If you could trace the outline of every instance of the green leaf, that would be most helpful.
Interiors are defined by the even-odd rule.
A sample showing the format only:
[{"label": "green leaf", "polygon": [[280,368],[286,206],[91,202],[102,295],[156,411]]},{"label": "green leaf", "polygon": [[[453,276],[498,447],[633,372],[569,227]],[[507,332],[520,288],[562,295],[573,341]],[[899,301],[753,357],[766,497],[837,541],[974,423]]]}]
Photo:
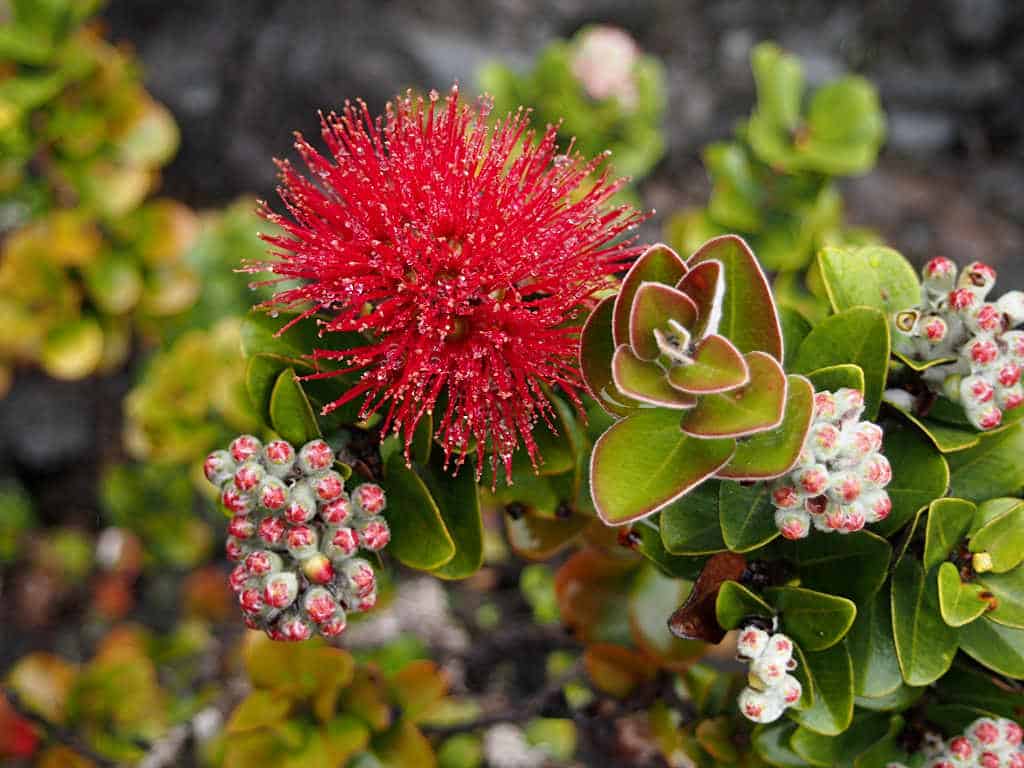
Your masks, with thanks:
[{"label": "green leaf", "polygon": [[989,593],[987,599],[992,600],[995,607],[988,612],[987,618],[997,623],[1024,630],[1024,567],[1018,567],[1006,573],[985,573],[977,576],[977,583]]},{"label": "green leaf", "polygon": [[877,416],[886,380],[890,353],[890,339],[888,322],[881,311],[868,307],[855,307],[831,316],[815,326],[800,346],[793,367],[795,373],[807,373],[821,368],[847,363],[858,365],[862,369],[865,379],[865,417],[871,421]]},{"label": "green leaf", "polygon": [[854,768],[886,768],[892,764],[909,762],[910,758],[900,745],[899,738],[904,730],[905,722],[903,717],[899,715],[889,715],[888,720],[888,729],[885,735],[874,743],[871,747],[863,752],[854,759],[853,764]]},{"label": "green leaf", "polygon": [[628,415],[638,404],[619,392],[612,379],[612,362],[616,347],[613,337],[612,330],[615,297],[609,296],[600,302],[588,317],[581,332],[580,345],[581,372],[585,384],[590,394],[607,413],[617,416]]},{"label": "green leaf", "polygon": [[752,736],[752,744],[755,751],[764,761],[771,765],[780,768],[806,768],[806,762],[790,748],[790,739],[799,726],[785,718],[768,725],[758,725],[754,730]]},{"label": "green leaf", "polygon": [[385,468],[385,485],[388,495],[388,520],[391,530],[391,538],[388,551],[405,565],[422,570],[434,570],[448,563],[454,558],[456,550],[455,544],[444,523],[437,504],[424,482],[414,471],[405,465],[403,456],[397,453],[390,456]]},{"label": "green leaf", "polygon": [[705,482],[662,510],[660,514],[660,534],[667,552],[677,555],[703,555],[723,551],[727,548],[723,540],[719,519],[718,484],[714,482]]},{"label": "green leaf", "polygon": [[875,531],[884,536],[890,536],[912,519],[916,513],[937,498],[945,495],[950,476],[946,458],[913,427],[897,422],[889,422],[886,427],[882,452],[890,461],[893,477],[886,489],[892,502],[892,510],[889,517],[875,526]]},{"label": "green leaf", "polygon": [[591,462],[591,490],[598,515],[609,525],[619,525],[650,515],[674,501],[720,469],[733,455],[735,444],[733,440],[701,440],[684,435],[680,430],[677,413],[660,408],[637,413],[613,425],[595,444]]},{"label": "green leaf", "polygon": [[39,362],[48,375],[61,380],[77,380],[91,375],[102,362],[104,342],[103,329],[93,316],[83,316],[52,327],[46,335],[39,353]]},{"label": "green leaf", "polygon": [[691,582],[662,574],[657,568],[644,567],[637,575],[629,595],[628,609],[633,639],[643,651],[659,661],[660,665],[680,670],[690,665],[706,651],[706,645],[698,641],[680,639],[671,634],[666,623],[664,605],[677,605],[685,600],[693,586]]},{"label": "green leaf", "polygon": [[798,311],[790,307],[783,306],[778,309],[784,349],[784,363],[787,367],[791,366],[794,357],[801,343],[811,330],[812,324]]},{"label": "green leaf", "polygon": [[226,732],[230,734],[237,734],[258,730],[277,725],[286,718],[293,702],[288,699],[268,690],[255,690],[247,695],[238,705],[233,712],[226,728]]},{"label": "green leaf", "polygon": [[988,668],[1008,677],[1016,679],[1024,679],[1024,629],[1009,627],[984,618],[962,627],[959,631],[960,647],[967,654]]},{"label": "green leaf", "polygon": [[913,687],[902,684],[890,694],[875,698],[859,697],[855,699],[856,706],[869,711],[889,712],[905,710],[918,701],[928,689],[928,686]]},{"label": "green leaf", "polygon": [[939,610],[937,588],[935,580],[926,580],[921,564],[912,557],[904,557],[893,574],[891,592],[893,625],[896,648],[904,681],[911,686],[927,685],[941,677],[950,668],[957,649],[957,632],[943,621]]},{"label": "green leaf", "polygon": [[781,48],[772,43],[761,43],[753,49],[751,59],[757,90],[757,103],[755,118],[768,124],[773,131],[791,131],[796,127],[800,118],[804,85],[802,64],[797,57],[783,52]]},{"label": "green leaf", "polygon": [[[260,418],[269,423],[270,415],[270,401],[272,392],[281,372],[287,368],[295,366],[295,362],[286,358],[276,355],[264,353],[259,353],[248,358],[246,373],[246,388],[251,402],[255,411],[259,414]],[[312,372],[309,367],[305,372]]]},{"label": "green leaf", "polygon": [[581,515],[573,515],[566,519],[549,519],[528,513],[516,518],[504,514],[508,544],[518,556],[532,560],[546,560],[553,556],[574,541],[592,519]]},{"label": "green leaf", "polygon": [[670,385],[664,369],[658,363],[643,361],[635,355],[629,345],[624,344],[619,346],[615,352],[612,363],[612,375],[614,384],[618,391],[635,400],[652,405],[670,408],[691,408],[698,402],[693,395],[682,392]]},{"label": "green leaf", "polygon": [[719,494],[720,522],[723,540],[728,548],[735,552],[747,552],[758,548],[778,537],[779,533],[774,521],[774,508],[768,484],[743,485],[733,482],[721,482]]},{"label": "green leaf", "polygon": [[433,574],[445,579],[462,579],[472,575],[481,567],[483,560],[483,526],[476,483],[473,474],[473,467],[467,462],[454,477],[443,466],[444,461],[440,451],[435,451],[430,463],[420,469],[420,475],[438,509],[442,521],[455,546],[455,555],[440,568],[434,570]]},{"label": "green leaf", "polygon": [[934,501],[930,504],[928,514],[923,565],[926,572],[946,560],[963,539],[978,509],[973,503],[961,499],[943,498]]},{"label": "green leaf", "polygon": [[972,533],[968,547],[971,553],[987,553],[991,559],[991,571],[995,573],[1003,573],[1015,568],[1024,560],[1024,501],[1017,504],[987,522],[978,530]]},{"label": "green leaf", "polygon": [[654,331],[668,327],[668,320],[674,320],[689,331],[693,329],[697,321],[698,309],[694,301],[686,294],[672,286],[656,282],[642,282],[634,295],[629,315],[628,342],[634,354],[642,360],[651,361],[656,360],[660,353]]},{"label": "green leaf", "polygon": [[985,588],[973,583],[967,584],[962,583],[957,567],[952,562],[945,562],[939,567],[937,575],[938,594],[940,610],[943,619],[950,627],[960,627],[975,620],[985,613],[989,606],[988,602],[979,595]]},{"label": "green leaf", "polygon": [[900,414],[913,425],[942,453],[952,453],[965,450],[978,445],[981,439],[981,433],[967,429],[948,425],[932,420],[919,417],[887,401],[886,405]]},{"label": "green leaf", "polygon": [[977,502],[996,497],[1014,495],[1024,484],[1024,463],[1019,459],[1024,452],[1024,427],[1017,425],[1001,433],[982,438],[977,446],[949,455],[948,460],[951,473],[949,495]]},{"label": "green leaf", "polygon": [[738,443],[734,456],[726,466],[717,473],[719,477],[738,480],[760,480],[778,477],[791,469],[796,463],[802,450],[813,419],[814,407],[814,389],[809,381],[801,376],[792,375],[788,377],[787,397],[783,421],[777,428],[756,434]]},{"label": "green leaf", "polygon": [[920,287],[916,271],[903,256],[891,248],[875,245],[856,247],[825,247],[818,255],[821,272],[828,298],[837,313],[856,306],[868,306],[881,310],[888,317],[894,313],[913,306],[920,301]]},{"label": "green leaf", "polygon": [[851,658],[845,642],[840,642],[823,651],[803,654],[804,679],[811,685],[814,696],[812,705],[805,710],[793,712],[792,718],[805,729],[827,736],[838,735],[847,729],[852,721],[854,706],[854,679]]},{"label": "green leaf", "polygon": [[715,260],[722,263],[725,287],[721,308],[721,316],[717,332],[728,339],[743,353],[761,351],[781,361],[783,354],[782,332],[774,300],[763,270],[746,242],[736,235],[724,235],[708,241],[687,261],[690,270],[705,262]]},{"label": "green leaf", "polygon": [[889,590],[880,590],[867,602],[858,602],[858,615],[846,639],[853,663],[855,682],[855,693],[860,697],[879,698],[895,692],[903,684],[894,640]]},{"label": "green leaf", "polygon": [[616,346],[630,341],[629,332],[630,316],[635,297],[643,282],[660,283],[673,287],[687,273],[687,268],[682,259],[669,246],[662,244],[655,244],[642,254],[634,263],[623,279],[619,293],[615,299],[612,325],[614,341]]},{"label": "green leaf", "polygon": [[854,389],[862,393],[864,392],[865,380],[863,371],[859,366],[852,364],[839,364],[818,369],[807,374],[807,378],[811,381],[816,391],[836,391],[842,388]]},{"label": "green leaf", "polygon": [[293,368],[287,368],[279,374],[272,391],[269,403],[269,414],[271,426],[282,438],[295,445],[300,445],[321,436],[320,430],[310,402],[298,381]]},{"label": "green leaf", "polygon": [[651,524],[639,525],[633,529],[633,533],[639,534],[640,540],[635,550],[648,559],[663,573],[676,579],[691,581],[698,577],[705,563],[705,558],[698,556],[681,556],[670,553],[666,550],[662,541],[659,528],[652,519]]},{"label": "green leaf", "polygon": [[784,417],[788,385],[784,371],[775,358],[760,352],[747,353],[746,361],[750,377],[749,384],[722,394],[711,394],[703,396],[693,408],[683,415],[682,428],[685,433],[699,438],[734,437],[746,436],[777,427]]},{"label": "green leaf", "polygon": [[790,742],[793,749],[812,765],[830,767],[853,766],[853,760],[888,733],[890,716],[882,714],[863,714],[854,719],[850,727],[841,734],[834,737],[825,736],[802,727],[797,730]]},{"label": "green leaf", "polygon": [[800,541],[781,541],[778,545],[785,558],[797,567],[802,585],[808,588],[849,598],[859,605],[869,600],[881,587],[886,579],[893,549],[887,540],[868,531],[861,531],[843,536],[812,536]]},{"label": "green leaf", "polygon": [[742,620],[746,617],[755,615],[770,618],[774,616],[774,612],[771,606],[750,590],[738,583],[730,580],[723,583],[720,588],[716,598],[716,617],[722,628],[729,630],[739,627]]},{"label": "green leaf", "polygon": [[806,652],[822,651],[838,643],[848,632],[856,617],[856,605],[848,599],[798,587],[772,587],[765,591],[765,595],[780,615],[781,628]]},{"label": "green leaf", "polygon": [[725,392],[744,385],[748,382],[750,374],[745,360],[731,343],[722,336],[712,334],[703,338],[695,347],[692,363],[673,367],[669,371],[669,380],[672,386],[686,393],[703,394]]},{"label": "green leaf", "polygon": [[350,758],[367,747],[370,739],[370,732],[368,726],[351,715],[339,714],[323,726],[321,734],[323,739],[325,752],[329,757],[332,765],[344,764]]}]

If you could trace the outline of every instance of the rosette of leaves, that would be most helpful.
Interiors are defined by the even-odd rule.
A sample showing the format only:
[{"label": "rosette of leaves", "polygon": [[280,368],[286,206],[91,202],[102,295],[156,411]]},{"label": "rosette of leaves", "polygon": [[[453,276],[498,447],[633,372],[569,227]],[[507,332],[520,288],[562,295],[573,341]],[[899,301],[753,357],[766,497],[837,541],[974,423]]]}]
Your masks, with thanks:
[{"label": "rosette of leaves", "polygon": [[[39,651],[23,656],[5,674],[5,685],[17,694],[23,705],[54,726],[72,733],[99,755],[113,762],[132,764],[146,756],[146,744],[163,737],[171,725],[173,698],[160,686],[147,635],[132,626],[123,626],[109,633],[97,647],[95,656],[80,666],[52,653]],[[64,746],[46,746],[38,755],[38,765],[93,766],[94,762]],[[177,715],[188,715],[187,707]]]},{"label": "rosette of leaves", "polygon": [[247,634],[243,651],[244,665],[254,690],[235,708],[225,729],[223,767],[300,766],[320,767],[352,765],[374,757],[373,765],[424,766],[436,764],[433,747],[417,725],[440,710],[447,693],[448,681],[432,661],[414,660],[390,671],[371,663],[358,663],[347,651],[314,641],[298,644],[276,643],[255,632]]},{"label": "rosette of leaves", "polygon": [[362,420],[359,416],[360,404],[351,402],[322,415],[323,408],[354,384],[359,374],[343,371],[329,361],[311,359],[313,348],[346,349],[367,343],[362,334],[334,332],[320,336],[317,316],[302,318],[276,314],[251,316],[243,322],[242,335],[246,387],[256,415],[267,429],[296,446],[321,437],[330,444],[338,458],[336,469],[346,478],[354,475],[353,485],[368,480],[382,485],[388,498],[388,522],[392,536],[386,552],[408,567],[430,572],[444,579],[462,579],[477,571],[483,562],[483,525],[473,467],[465,466],[453,475],[451,466],[446,466],[442,450],[434,442],[430,416],[422,418],[407,461],[399,438],[380,435],[378,414]]},{"label": "rosette of leaves", "polygon": [[[560,134],[567,140],[574,139],[575,147],[588,157],[611,151],[616,173],[638,180],[646,176],[663,155],[665,144],[662,125],[666,99],[664,68],[655,57],[638,53],[624,31],[605,27],[584,27],[572,39],[555,41],[539,53],[531,68],[522,74],[498,62],[487,64],[476,74],[480,87],[494,98],[495,114],[503,115],[527,104],[532,108],[536,125],[561,123]],[[587,64],[579,59],[583,47],[609,35],[626,38],[619,45],[609,46],[606,56],[615,59],[610,65],[623,71],[616,73],[618,82],[606,88],[588,91]]]},{"label": "rosette of leaves", "polygon": [[885,121],[874,86],[858,76],[843,76],[806,95],[801,61],[769,42],[755,46],[751,58],[757,90],[757,104],[749,119],[738,130],[734,140],[713,143],[704,149],[703,160],[713,186],[707,208],[679,212],[668,224],[669,240],[688,253],[712,236],[739,232],[750,242],[766,269],[780,273],[774,284],[779,304],[794,306],[819,318],[828,312],[820,280],[813,267],[813,255],[824,245],[867,244],[877,239],[870,232],[848,228],[843,221],[843,199],[834,179],[871,171],[884,138]]},{"label": "rosette of leaves", "polygon": [[116,366],[127,356],[133,317],[163,318],[181,312],[195,300],[199,282],[179,259],[195,233],[195,218],[187,207],[165,200],[143,202],[157,184],[159,168],[169,161],[177,147],[178,131],[168,111],[149,96],[131,54],[107,43],[86,22],[99,4],[57,1],[44,3],[14,2],[0,26],[0,56],[9,64],[0,75],[0,272],[0,317],[9,331],[0,345],[0,364],[9,379],[11,366],[21,363],[39,364],[54,377],[75,379]]},{"label": "rosette of leaves", "polygon": [[182,335],[167,348],[154,354],[124,401],[125,417],[124,442],[131,455],[138,460],[166,465],[197,466],[210,451],[229,441],[234,435],[257,430],[260,424],[249,398],[240,349],[242,320],[230,317],[222,320],[208,330],[191,330]]},{"label": "rosette of leaves", "polygon": [[813,387],[805,377],[784,373],[782,331],[773,299],[760,266],[745,242],[734,235],[710,240],[685,262],[666,246],[655,246],[639,258],[626,276],[617,296],[605,299],[592,313],[581,339],[582,366],[589,389],[600,404],[620,419],[595,442],[591,463],[591,491],[598,516],[607,524],[620,525],[646,517],[671,504],[711,477],[748,481],[776,478],[793,468],[799,457],[813,416]]}]

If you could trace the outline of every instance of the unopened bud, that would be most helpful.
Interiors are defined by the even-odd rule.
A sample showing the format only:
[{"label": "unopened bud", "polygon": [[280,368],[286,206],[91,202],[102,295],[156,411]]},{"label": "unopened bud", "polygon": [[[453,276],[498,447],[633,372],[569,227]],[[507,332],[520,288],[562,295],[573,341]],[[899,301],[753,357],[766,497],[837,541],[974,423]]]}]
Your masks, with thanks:
[{"label": "unopened bud", "polygon": [[322,587],[316,587],[309,590],[303,598],[303,607],[308,617],[317,624],[321,624],[331,619],[340,608],[333,595],[326,589]]},{"label": "unopened bud", "polygon": [[314,494],[311,488],[304,482],[298,482],[290,489],[287,503],[284,514],[285,518],[291,523],[297,525],[308,522],[315,516],[317,508]]},{"label": "unopened bud", "polygon": [[767,647],[769,640],[769,634],[765,631],[751,624],[740,631],[737,641],[737,651],[740,656],[751,660],[755,659],[761,655]]},{"label": "unopened bud", "polygon": [[262,576],[282,570],[283,566],[283,562],[280,556],[273,552],[265,550],[256,550],[248,554],[245,559],[245,563],[246,567],[251,574],[255,576]]},{"label": "unopened bud", "polygon": [[235,515],[228,523],[227,530],[230,535],[239,539],[246,539],[252,537],[256,531],[256,524],[251,516],[245,515]]},{"label": "unopened bud", "polygon": [[279,630],[281,635],[284,640],[294,642],[299,642],[307,640],[311,638],[314,630],[311,622],[299,616],[292,616],[281,621]]},{"label": "unopened bud", "polygon": [[957,270],[956,264],[950,259],[943,257],[935,257],[925,264],[922,273],[925,284],[933,290],[944,291],[951,289],[955,281]]},{"label": "unopened bud", "polygon": [[249,435],[242,435],[235,438],[230,445],[229,451],[235,462],[240,464],[256,456],[262,450],[262,444],[260,440],[253,436]]},{"label": "unopened bud", "polygon": [[324,584],[330,582],[334,576],[334,570],[331,562],[326,555],[320,553],[316,553],[302,561],[302,571],[310,582],[318,584]]},{"label": "unopened bud", "polygon": [[386,506],[386,496],[382,487],[373,483],[363,483],[355,488],[352,493],[352,501],[361,512],[363,514],[369,516],[379,515],[383,512]]},{"label": "unopened bud", "polygon": [[303,471],[309,474],[315,474],[330,469],[335,459],[333,451],[325,441],[318,439],[303,444],[299,452],[299,463]]},{"label": "unopened bud", "polygon": [[976,261],[967,265],[960,275],[957,284],[959,288],[969,290],[976,294],[980,298],[984,298],[990,291],[995,284],[997,275],[995,269],[989,265]]},{"label": "unopened bud", "polygon": [[344,493],[340,497],[321,507],[319,514],[321,519],[327,524],[332,526],[345,524],[350,521],[353,515],[352,505],[348,497]]},{"label": "unopened bud", "polygon": [[371,551],[379,551],[385,548],[390,540],[390,531],[387,523],[382,517],[376,517],[367,521],[359,530],[359,540],[362,547]]},{"label": "unopened bud", "polygon": [[204,474],[209,482],[215,486],[220,487],[227,480],[232,477],[236,470],[237,466],[230,453],[224,450],[218,450],[209,454],[204,461],[203,468]]},{"label": "unopened bud", "polygon": [[224,483],[221,493],[221,502],[226,510],[235,515],[246,515],[250,513],[255,509],[256,503],[253,495],[239,491],[232,479]]},{"label": "unopened bud", "polygon": [[784,713],[785,705],[780,692],[776,691],[758,691],[751,688],[744,688],[741,692],[738,699],[738,706],[743,715],[753,722],[762,724],[774,722]]},{"label": "unopened bud", "polygon": [[775,524],[783,537],[790,540],[798,540],[804,538],[809,534],[811,522],[809,514],[803,509],[776,509],[775,514]]},{"label": "unopened bud", "polygon": [[366,560],[359,558],[354,558],[345,562],[343,566],[343,572],[352,591],[357,597],[364,597],[374,591],[376,586],[376,579],[372,566]]},{"label": "unopened bud", "polygon": [[295,451],[291,444],[283,440],[273,440],[263,448],[263,455],[269,470],[273,475],[280,478],[289,474],[295,464],[296,456]]},{"label": "unopened bud", "polygon": [[355,529],[347,526],[342,526],[328,533],[329,539],[324,552],[334,561],[351,558],[359,549],[359,538]]},{"label": "unopened bud", "polygon": [[288,501],[289,493],[288,489],[282,481],[276,477],[270,476],[265,479],[261,484],[258,491],[257,496],[260,506],[270,511],[275,512],[282,510]]},{"label": "unopened bud", "polygon": [[830,498],[837,502],[848,504],[857,500],[862,490],[861,478],[854,471],[840,471],[833,474],[830,479],[827,493]]},{"label": "unopened bud", "polygon": [[258,528],[258,535],[261,540],[268,545],[278,545],[282,543],[287,529],[286,523],[281,518],[274,516],[267,516],[260,521]]},{"label": "unopened bud", "polygon": [[298,581],[295,573],[288,571],[282,571],[271,575],[266,578],[264,586],[263,598],[268,605],[277,609],[282,609],[291,605],[295,600],[298,594]]},{"label": "unopened bud", "polygon": [[302,559],[309,556],[316,550],[318,543],[317,532],[312,528],[305,525],[297,525],[290,529],[286,535],[285,542],[290,555],[298,559]]},{"label": "unopened bud", "polygon": [[325,503],[333,501],[341,497],[344,490],[344,481],[339,473],[332,471],[326,471],[320,476],[311,481],[314,493],[318,501]]},{"label": "unopened bud", "polygon": [[238,467],[233,477],[235,487],[242,493],[248,493],[254,491],[262,482],[266,476],[266,470],[258,461],[250,460]]}]

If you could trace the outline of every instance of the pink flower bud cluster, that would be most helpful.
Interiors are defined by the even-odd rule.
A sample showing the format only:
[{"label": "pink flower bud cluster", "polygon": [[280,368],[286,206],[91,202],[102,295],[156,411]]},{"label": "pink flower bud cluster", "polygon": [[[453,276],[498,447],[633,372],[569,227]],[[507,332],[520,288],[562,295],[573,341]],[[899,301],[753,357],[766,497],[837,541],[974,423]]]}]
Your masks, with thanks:
[{"label": "pink flower bud cluster", "polygon": [[885,489],[893,477],[889,462],[881,452],[883,432],[879,426],[871,422],[859,420],[864,408],[863,395],[857,390],[845,388],[834,392],[816,392],[815,397],[815,416],[798,462],[790,472],[771,483],[770,490],[777,528],[785,538],[795,540],[808,536],[812,527],[824,532],[850,533],[861,530],[866,525],[884,520],[891,511],[891,500]]},{"label": "pink flower bud cluster", "polygon": [[802,697],[802,687],[799,681],[789,673],[797,667],[793,654],[793,641],[782,633],[771,634],[753,625],[748,625],[740,631],[737,646],[737,652],[740,659],[749,662],[748,684],[738,696],[738,706],[744,716],[756,723],[769,723],[779,719],[787,708],[795,705]]},{"label": "pink flower bud cluster", "polygon": [[1024,332],[1011,330],[1024,322],[1024,291],[1009,291],[993,303],[985,300],[995,284],[996,272],[991,266],[978,262],[970,263],[958,276],[956,264],[941,256],[928,262],[923,269],[922,299],[918,306],[895,314],[894,346],[897,351],[915,360],[928,361],[950,358],[951,362],[931,367],[922,377],[933,390],[961,403],[971,424],[980,431],[999,427],[1005,411],[1019,407],[1024,401],[1022,370],[1024,366]]},{"label": "pink flower bud cluster", "polygon": [[[1007,719],[994,719],[985,717],[974,721],[964,732],[945,743],[942,752],[924,763],[924,768],[1024,768],[1024,750],[1022,746],[1024,731],[1019,724]],[[900,763],[889,763],[886,768],[907,768]]]},{"label": "pink flower bud cluster", "polygon": [[205,459],[204,472],[209,481],[220,488],[222,505],[231,513],[226,546],[227,558],[236,564],[229,578],[249,627],[263,629],[272,639],[294,641],[305,640],[317,634],[327,637],[339,636],[346,628],[346,615],[371,609],[376,603],[376,577],[370,562],[357,556],[361,550],[381,551],[390,539],[390,530],[382,514],[387,502],[382,487],[364,482],[347,494],[343,477],[334,470],[335,452],[322,440],[309,441],[297,452],[291,444],[279,439],[263,445],[255,436],[241,435],[232,442],[228,450],[216,450]]}]

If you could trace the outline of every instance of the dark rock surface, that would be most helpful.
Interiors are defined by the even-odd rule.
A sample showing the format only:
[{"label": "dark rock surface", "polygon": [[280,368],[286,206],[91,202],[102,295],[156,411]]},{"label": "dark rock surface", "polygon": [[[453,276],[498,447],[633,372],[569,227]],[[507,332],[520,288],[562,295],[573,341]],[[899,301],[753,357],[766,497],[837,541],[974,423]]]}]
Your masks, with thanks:
[{"label": "dark rock surface", "polygon": [[771,38],[803,56],[810,81],[819,82],[846,70],[860,71],[878,84],[890,119],[889,145],[876,174],[849,184],[851,218],[878,229],[916,260],[940,252],[960,260],[982,256],[1013,272],[1017,283],[1024,282],[1024,266],[1014,263],[1024,241],[1024,94],[1024,5],[1007,0],[878,0],[851,2],[732,0],[707,4],[696,0],[435,0],[429,3],[410,0],[187,0],[173,4],[150,0],[112,0],[106,15],[113,38],[134,43],[144,63],[148,85],[175,113],[183,129],[183,149],[165,176],[166,191],[196,205],[216,204],[244,192],[272,195],[274,169],[270,158],[290,152],[292,130],[315,131],[317,110],[360,96],[376,111],[395,92],[410,86],[445,88],[454,78],[471,87],[477,67],[492,56],[523,63],[553,37],[571,34],[583,24],[601,20],[624,26],[666,63],[669,77],[668,154],[645,185],[648,199],[661,213],[647,233],[657,237],[657,225],[675,206],[702,201],[707,187],[696,153],[705,142],[727,135],[736,119],[748,112],[754,91],[747,58],[752,44]]}]

